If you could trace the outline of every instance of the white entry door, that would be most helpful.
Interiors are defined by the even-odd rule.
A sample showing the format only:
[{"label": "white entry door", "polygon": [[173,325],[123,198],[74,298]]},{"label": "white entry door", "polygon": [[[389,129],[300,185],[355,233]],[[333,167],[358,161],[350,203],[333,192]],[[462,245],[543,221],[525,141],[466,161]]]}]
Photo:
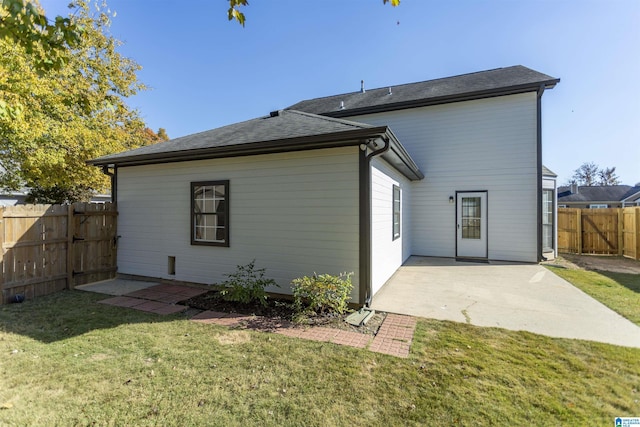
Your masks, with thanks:
[{"label": "white entry door", "polygon": [[456,204],[456,234],[457,238],[456,251],[456,257],[481,258],[487,258],[487,191],[481,192],[458,192]]}]

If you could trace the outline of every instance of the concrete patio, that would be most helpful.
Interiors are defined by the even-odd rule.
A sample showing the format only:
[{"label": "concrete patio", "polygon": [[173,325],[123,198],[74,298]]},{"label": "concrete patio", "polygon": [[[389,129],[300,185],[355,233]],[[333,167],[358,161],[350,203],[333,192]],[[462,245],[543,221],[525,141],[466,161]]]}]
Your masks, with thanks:
[{"label": "concrete patio", "polygon": [[429,257],[411,257],[393,276],[374,297],[372,307],[377,310],[408,315],[467,323],[475,325],[527,331],[554,337],[580,339],[640,348],[640,328],[540,265],[495,262],[485,263],[458,262],[453,259]]}]

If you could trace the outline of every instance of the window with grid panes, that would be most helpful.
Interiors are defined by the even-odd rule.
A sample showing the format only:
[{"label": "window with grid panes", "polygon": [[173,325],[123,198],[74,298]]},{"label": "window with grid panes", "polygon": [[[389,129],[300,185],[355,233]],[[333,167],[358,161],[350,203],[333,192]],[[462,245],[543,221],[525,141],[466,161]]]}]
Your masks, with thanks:
[{"label": "window with grid panes", "polygon": [[192,209],[191,222],[191,243],[197,245],[229,246],[229,180],[223,181],[191,182],[191,205]]}]

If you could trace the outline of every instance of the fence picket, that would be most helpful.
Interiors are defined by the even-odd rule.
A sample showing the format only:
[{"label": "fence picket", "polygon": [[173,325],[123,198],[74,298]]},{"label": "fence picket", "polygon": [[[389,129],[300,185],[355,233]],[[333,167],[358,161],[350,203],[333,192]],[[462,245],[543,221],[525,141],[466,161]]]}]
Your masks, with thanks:
[{"label": "fence picket", "polygon": [[558,208],[558,252],[574,253],[620,255],[638,260],[640,256],[640,207],[629,207],[625,208],[591,209]]},{"label": "fence picket", "polygon": [[[1,305],[7,303],[17,294],[23,294],[27,299],[65,289],[71,289],[81,284],[115,277],[116,269],[116,248],[114,244],[117,225],[117,213],[115,205],[110,203],[102,204],[85,204],[80,203],[72,205],[25,205],[4,207],[0,209],[0,247],[2,251],[0,274]],[[77,260],[82,259],[82,264]]]}]

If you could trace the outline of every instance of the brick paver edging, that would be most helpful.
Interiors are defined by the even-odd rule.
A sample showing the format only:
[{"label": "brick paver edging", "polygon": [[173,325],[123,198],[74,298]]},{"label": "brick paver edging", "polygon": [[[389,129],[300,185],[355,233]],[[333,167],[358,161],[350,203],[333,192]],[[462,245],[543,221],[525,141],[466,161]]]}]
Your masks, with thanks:
[{"label": "brick paver edging", "polygon": [[[257,316],[251,316],[211,311],[203,311],[190,319],[200,323],[231,327],[240,327],[258,331],[271,332],[290,337],[331,343],[359,348],[367,348],[371,351],[404,358],[408,357],[417,321],[414,317],[389,313],[385,319],[374,337],[356,332],[323,327],[302,327],[295,325],[290,322]],[[158,285],[121,296],[106,299],[98,302],[103,304],[132,309],[164,315],[186,311],[188,307],[176,303],[208,291],[202,289],[176,285]]]},{"label": "brick paver edging", "polygon": [[250,316],[211,311],[203,311],[190,319],[200,323],[231,327],[242,327],[254,330],[271,332],[290,337],[331,343],[359,348],[367,348],[371,351],[404,358],[408,357],[416,324],[416,319],[412,317],[394,314],[388,314],[375,337],[355,332],[323,327],[299,327],[285,321],[275,321],[257,316]]}]

